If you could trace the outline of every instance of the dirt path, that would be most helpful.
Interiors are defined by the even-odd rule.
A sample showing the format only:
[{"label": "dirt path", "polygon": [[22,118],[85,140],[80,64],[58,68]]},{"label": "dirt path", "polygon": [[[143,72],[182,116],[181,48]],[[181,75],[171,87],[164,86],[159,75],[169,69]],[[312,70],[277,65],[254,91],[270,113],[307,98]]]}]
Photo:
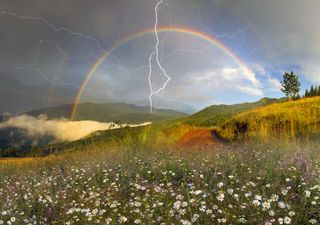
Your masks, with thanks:
[{"label": "dirt path", "polygon": [[215,145],[217,142],[216,138],[211,129],[205,128],[201,128],[199,129],[193,130],[187,133],[179,140],[178,145],[179,147],[184,148],[192,148],[203,149],[207,149]]}]

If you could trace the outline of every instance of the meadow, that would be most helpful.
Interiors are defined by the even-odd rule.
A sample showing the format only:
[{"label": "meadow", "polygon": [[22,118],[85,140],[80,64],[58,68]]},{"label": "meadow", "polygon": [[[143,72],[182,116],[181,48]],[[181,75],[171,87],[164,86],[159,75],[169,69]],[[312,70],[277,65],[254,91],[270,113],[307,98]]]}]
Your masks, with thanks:
[{"label": "meadow", "polygon": [[[33,152],[35,156],[47,151],[46,156],[21,158],[0,159],[0,224],[115,224],[200,224],[320,224],[320,174],[319,139],[315,138],[310,139],[296,138],[289,136],[287,140],[250,139],[227,142],[218,141],[203,148],[186,149],[179,147],[179,140],[188,132],[195,132],[200,129],[181,120],[175,120],[136,128],[126,128],[99,133],[78,141],[40,148]],[[260,115],[265,119],[268,107],[272,107],[275,116],[280,108],[286,112],[306,107],[306,101],[309,109],[316,108],[310,117],[313,121],[317,121],[319,97],[290,103],[278,103],[238,114],[225,122],[216,132],[221,132],[237,122],[236,118],[240,118],[244,121],[251,121],[245,115]],[[309,127],[316,131],[316,125],[309,126],[309,119],[298,127]],[[298,116],[292,118],[306,118],[302,115],[291,113]],[[257,129],[255,137],[261,137]],[[248,123],[249,130],[253,127]]]}]

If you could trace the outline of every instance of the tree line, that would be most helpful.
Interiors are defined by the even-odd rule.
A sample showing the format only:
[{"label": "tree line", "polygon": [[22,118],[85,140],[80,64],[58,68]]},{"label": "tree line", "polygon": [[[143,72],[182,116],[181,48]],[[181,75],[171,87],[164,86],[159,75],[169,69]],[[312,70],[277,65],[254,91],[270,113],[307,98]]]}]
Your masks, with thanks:
[{"label": "tree line", "polygon": [[[282,89],[281,90],[286,96],[289,100],[291,100],[300,99],[301,97],[299,93],[300,93],[300,89],[301,83],[300,83],[298,75],[294,74],[294,72],[290,72],[290,73],[287,72],[283,74],[283,79],[281,82]],[[320,85],[318,86],[316,86],[312,85],[310,89],[306,89],[303,97],[309,97],[320,96]]]},{"label": "tree line", "polygon": [[309,90],[307,89],[306,88],[305,95],[303,96],[308,97],[320,96],[320,85],[318,86],[313,86],[313,84]]}]

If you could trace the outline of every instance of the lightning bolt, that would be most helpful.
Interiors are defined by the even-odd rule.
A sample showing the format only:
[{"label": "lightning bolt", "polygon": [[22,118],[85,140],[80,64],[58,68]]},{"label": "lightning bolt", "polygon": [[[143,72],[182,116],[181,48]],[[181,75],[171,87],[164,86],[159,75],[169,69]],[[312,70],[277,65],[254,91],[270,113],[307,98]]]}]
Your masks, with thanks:
[{"label": "lightning bolt", "polygon": [[[153,96],[159,93],[166,88],[167,85],[171,79],[162,65],[159,58],[159,49],[160,41],[157,28],[158,26],[158,19],[159,21],[158,14],[158,10],[159,6],[163,3],[164,0],[159,0],[154,8],[155,16],[154,32],[156,39],[156,44],[154,48],[154,51],[150,54],[149,59],[149,70],[148,79],[150,91],[149,100],[150,106],[149,104],[150,109],[150,113],[153,113]],[[166,77],[166,80],[162,86],[158,89],[154,91],[152,85],[151,76],[152,78],[152,60],[154,56],[157,64],[159,68],[162,72],[163,76]]]}]

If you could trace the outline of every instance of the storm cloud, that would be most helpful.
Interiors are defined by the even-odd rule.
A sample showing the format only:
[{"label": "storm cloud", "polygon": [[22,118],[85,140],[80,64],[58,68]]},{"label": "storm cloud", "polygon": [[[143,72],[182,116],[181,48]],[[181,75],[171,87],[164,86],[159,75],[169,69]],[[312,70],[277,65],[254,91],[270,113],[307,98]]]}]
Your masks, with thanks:
[{"label": "storm cloud", "polygon": [[[89,71],[101,55],[113,47],[113,50],[97,69],[85,88],[79,100],[94,102],[124,102],[147,106],[150,93],[148,79],[148,57],[154,49],[156,41],[152,32],[128,40],[118,45],[124,39],[134,33],[153,28],[155,20],[154,7],[158,1],[154,0],[112,0],[108,1],[92,0],[55,0],[32,0],[28,1],[4,0],[0,2],[0,98],[1,112],[7,111],[17,114],[34,109],[72,103]],[[315,0],[303,2],[297,0],[269,1],[241,0],[166,0],[159,8],[159,26],[183,27],[203,33],[214,38],[250,68],[250,73],[243,71],[243,66],[236,62],[237,60],[216,44],[209,43],[204,39],[184,33],[160,32],[160,61],[172,78],[165,90],[154,96],[155,107],[170,108],[192,112],[210,104],[227,103],[256,100],[264,96],[273,97],[280,97],[279,86],[282,73],[288,70],[295,70],[300,76],[303,88],[319,82],[320,73],[318,63],[320,51],[320,33],[318,27],[320,2]],[[152,85],[155,89],[162,86],[165,80],[153,59]]]}]

